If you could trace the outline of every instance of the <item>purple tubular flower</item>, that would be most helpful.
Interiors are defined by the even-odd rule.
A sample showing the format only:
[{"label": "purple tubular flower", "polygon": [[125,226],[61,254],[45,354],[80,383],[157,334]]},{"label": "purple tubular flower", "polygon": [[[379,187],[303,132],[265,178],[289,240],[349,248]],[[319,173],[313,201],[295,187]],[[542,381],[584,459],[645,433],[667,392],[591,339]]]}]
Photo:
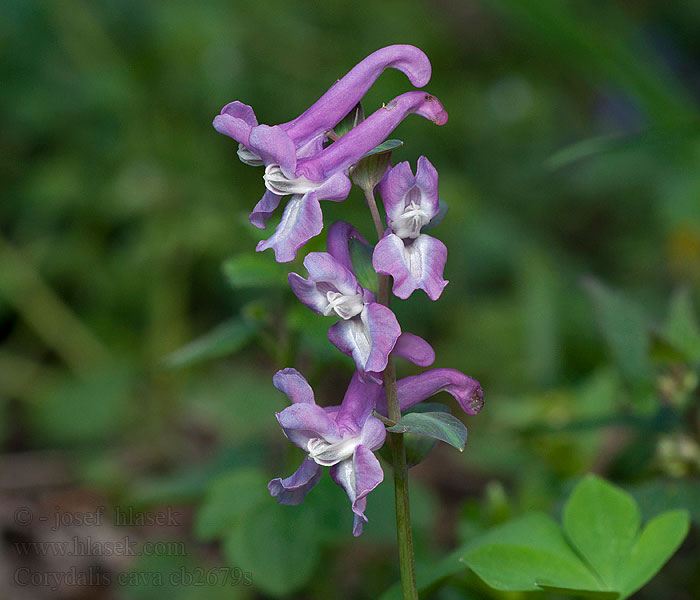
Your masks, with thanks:
[{"label": "purple tubular flower", "polygon": [[[422,51],[411,45],[392,45],[372,53],[332,86],[322,97],[296,119],[278,126],[259,125],[253,110],[250,106],[237,101],[227,104],[215,118],[212,124],[217,131],[239,142],[238,155],[241,161],[252,166],[267,166],[276,162],[288,177],[293,177],[296,161],[320,152],[329,132],[361,99],[383,71],[387,68],[395,68],[406,74],[412,84],[418,87],[426,86],[431,74],[430,62]],[[270,247],[274,249],[280,262],[292,260],[300,244],[297,238],[312,237],[318,234],[322,226],[320,208],[316,199],[343,200],[349,192],[349,185],[341,179],[336,179],[332,190],[317,190],[317,197],[302,202],[299,198],[286,213],[283,225],[276,238],[260,246],[259,251]],[[281,196],[291,192],[277,193],[268,189],[250,214],[250,222],[259,229],[266,229],[266,223],[280,203]],[[289,233],[289,225],[297,222],[295,217],[312,220],[286,244],[282,242]],[[339,191],[341,196],[334,197]]]},{"label": "purple tubular flower", "polygon": [[272,212],[279,202],[280,197],[289,194],[293,195],[285,209],[282,219],[272,237],[259,243],[255,250],[262,251],[272,247],[278,262],[288,262],[294,259],[299,248],[321,231],[323,223],[319,200],[341,201],[346,198],[352,185],[348,175],[351,168],[368,152],[380,144],[407,115],[413,113],[418,114],[439,125],[447,122],[447,114],[438,99],[424,92],[409,92],[399,96],[326,148],[311,156],[299,160],[294,145],[280,127],[259,126],[251,132],[249,143],[252,148],[262,156],[266,166],[264,179],[268,192],[254,209],[252,220],[257,221]]},{"label": "purple tubular flower", "polygon": [[[413,86],[422,87],[430,80],[431,66],[427,56],[419,49],[410,45],[391,45],[376,51],[355,66],[341,79],[334,83],[326,93],[301,115],[293,120],[278,126],[289,139],[297,150],[297,157],[309,156],[319,150],[329,130],[336,126],[362,98],[385,69],[393,68],[404,72]],[[253,166],[266,165],[263,155],[256,154],[250,147],[250,138],[253,130],[259,126],[253,110],[250,106],[237,101],[225,105],[212,124],[217,131],[239,142],[239,156],[242,161]]]},{"label": "purple tubular flower", "polygon": [[[478,381],[454,369],[442,368],[429,370],[417,375],[405,377],[397,382],[397,389],[400,407],[401,411],[405,411],[420,402],[442,391],[446,391],[454,397],[462,409],[469,415],[477,415],[481,410],[484,403],[482,388]],[[386,399],[382,395],[377,402],[376,411],[387,416]]]},{"label": "purple tubular flower", "polygon": [[381,373],[386,367],[389,355],[401,334],[401,329],[392,311],[388,308],[375,302],[373,294],[359,285],[353,273],[329,253],[313,252],[306,256],[303,263],[309,274],[308,280],[295,273],[290,273],[288,279],[292,290],[302,303],[318,314],[339,317],[338,323],[329,328],[328,335],[330,341],[344,353],[353,356],[361,378],[381,382]]},{"label": "purple tubular flower", "polygon": [[388,229],[373,252],[373,265],[376,271],[393,277],[393,293],[403,299],[408,298],[415,289],[423,289],[432,300],[438,299],[448,282],[442,278],[448,250],[442,242],[420,232],[439,212],[438,173],[426,157],[421,156],[418,160],[417,173],[414,177],[408,162],[399,163],[386,174],[379,187],[387,214]]},{"label": "purple tubular flower", "polygon": [[280,504],[298,505],[321,478],[321,466],[329,466],[332,479],[345,490],[351,502],[354,515],[353,535],[359,536],[367,519],[364,514],[368,495],[383,479],[383,471],[373,452],[383,445],[386,434],[384,426],[372,413],[381,389],[379,385],[361,382],[357,372],[353,377],[340,406],[322,408],[315,404],[312,390],[310,402],[308,393],[311,389],[301,375],[294,369],[285,369],[274,375],[275,386],[286,393],[293,404],[276,415],[285,435],[297,446],[307,452],[308,456],[296,472],[286,479],[276,478],[270,481],[267,488]]}]

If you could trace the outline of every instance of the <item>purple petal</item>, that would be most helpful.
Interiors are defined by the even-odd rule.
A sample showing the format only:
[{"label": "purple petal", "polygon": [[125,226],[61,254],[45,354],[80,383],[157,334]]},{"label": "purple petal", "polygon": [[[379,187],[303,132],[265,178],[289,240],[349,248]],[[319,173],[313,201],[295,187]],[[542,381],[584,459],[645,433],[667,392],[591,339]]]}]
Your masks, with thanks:
[{"label": "purple petal", "polygon": [[342,352],[353,357],[361,376],[366,377],[374,381],[381,382],[380,374],[386,368],[388,357],[401,333],[400,327],[393,312],[389,308],[377,303],[366,304],[361,314],[357,317],[347,320],[343,320],[328,329],[329,340]]},{"label": "purple petal", "polygon": [[404,199],[409,190],[416,184],[416,179],[412,172],[410,165],[408,161],[404,161],[394,166],[381,181],[378,186],[387,216],[388,223],[398,219],[403,213],[405,205]]},{"label": "purple petal", "polygon": [[[374,447],[364,439],[364,428],[381,394],[382,388],[379,384],[372,382],[363,382],[357,370],[353,375],[336,418],[336,422],[342,435],[345,431],[352,436],[363,430],[363,444]],[[380,421],[382,430],[386,431]],[[377,441],[372,437],[370,441]]]},{"label": "purple petal", "polygon": [[290,137],[296,141],[309,138],[321,132],[325,133],[342,120],[363,97],[385,68],[394,68],[404,72],[415,87],[422,87],[428,83],[431,73],[430,62],[423,52],[414,46],[406,45],[393,45],[381,49],[371,54],[359,63],[329,89],[326,93],[301,115],[292,121],[283,125]]},{"label": "purple petal", "polygon": [[[398,381],[397,386],[400,407],[403,411],[442,391],[446,391],[452,395],[467,414],[474,415],[478,414],[483,406],[483,391],[478,381],[454,369],[439,368],[426,371],[418,375],[406,377]],[[383,396],[377,403],[379,413],[386,414],[386,401]]]},{"label": "purple petal", "polygon": [[346,199],[351,189],[352,184],[348,176],[344,173],[338,172],[333,175],[328,179],[319,187],[315,191],[320,201],[321,200],[326,200],[338,202]]},{"label": "purple petal", "polygon": [[326,293],[330,291],[336,291],[347,296],[353,296],[359,294],[361,289],[352,272],[347,269],[330,254],[323,252],[312,252],[307,255],[303,263],[309,274],[308,280],[304,279],[295,273],[290,273],[288,279],[292,290],[302,303],[318,314],[323,314],[329,304]]},{"label": "purple petal", "polygon": [[250,215],[249,218],[250,223],[259,229],[266,229],[266,222],[274,212],[278,206],[282,197],[268,190],[266,190],[262,198],[256,205]]},{"label": "purple petal", "polygon": [[352,503],[352,509],[354,514],[353,535],[358,537],[362,532],[362,528],[367,519],[364,514],[366,507],[366,497],[383,479],[383,472],[379,462],[372,451],[360,444],[356,449],[353,457],[337,464],[330,469],[331,476],[335,482],[345,490]]},{"label": "purple petal", "polygon": [[408,114],[414,113],[422,116],[439,125],[447,123],[447,113],[437,98],[424,92],[414,91],[400,95],[371,115],[364,121],[315,156],[299,161],[296,171],[297,177],[302,175],[313,181],[322,181],[334,173],[342,170],[345,171],[365,154],[382,142]]},{"label": "purple petal", "polygon": [[[385,426],[379,419],[373,416],[369,416],[365,422],[362,429],[361,444],[371,450],[377,450],[383,446],[387,434]],[[375,406],[372,407],[374,410]]]},{"label": "purple petal", "polygon": [[321,467],[312,460],[305,459],[295,473],[286,479],[276,478],[270,481],[268,485],[268,489],[272,497],[276,497],[279,504],[286,505],[297,505],[301,503],[309,491],[317,484],[321,477]]},{"label": "purple petal", "polygon": [[420,207],[428,213],[431,220],[437,215],[440,210],[438,188],[438,174],[435,168],[425,156],[420,156],[417,163],[416,184],[420,189],[421,195]]},{"label": "purple petal", "polygon": [[273,377],[273,383],[274,387],[286,395],[293,404],[315,404],[314,394],[312,388],[301,374],[295,368],[286,368],[277,372]]},{"label": "purple petal", "polygon": [[354,272],[353,266],[351,261],[349,243],[351,239],[356,239],[364,245],[369,247],[369,245],[363,237],[351,224],[341,221],[337,221],[328,229],[327,240],[327,244],[328,252],[349,271]]},{"label": "purple petal", "polygon": [[415,240],[404,240],[392,233],[382,238],[375,248],[373,255],[373,267],[379,273],[393,276],[393,293],[400,298],[407,299],[415,289],[423,289],[432,300],[437,300],[448,282],[442,278],[443,271],[447,256],[447,250],[444,244],[435,238],[424,234],[419,235]]},{"label": "purple petal", "polygon": [[435,359],[435,352],[429,343],[422,338],[416,335],[404,331],[398,339],[394,348],[392,354],[403,358],[419,366],[426,367],[432,365]]},{"label": "purple petal", "polygon": [[293,179],[295,173],[297,157],[296,156],[296,148],[294,142],[280,126],[274,126],[260,125],[251,131],[248,145],[250,149],[259,155],[266,166],[272,164],[279,164],[284,175]]},{"label": "purple petal", "polygon": [[301,403],[295,403],[275,415],[288,439],[304,451],[308,451],[308,441],[316,438],[323,439],[329,443],[334,443],[341,440],[337,425],[328,413],[322,408],[315,404]]},{"label": "purple petal", "polygon": [[249,139],[252,128],[258,125],[253,109],[249,106],[237,101],[225,105],[221,110],[221,114],[216,116],[213,121],[213,125],[216,131],[224,135],[231,137],[246,147],[249,143]]},{"label": "purple petal", "polygon": [[293,195],[286,206],[281,220],[274,233],[269,239],[259,242],[256,248],[259,252],[269,248],[273,249],[277,262],[289,262],[294,259],[299,248],[322,231],[323,225],[323,220],[321,208],[315,193],[311,192],[304,195]]}]

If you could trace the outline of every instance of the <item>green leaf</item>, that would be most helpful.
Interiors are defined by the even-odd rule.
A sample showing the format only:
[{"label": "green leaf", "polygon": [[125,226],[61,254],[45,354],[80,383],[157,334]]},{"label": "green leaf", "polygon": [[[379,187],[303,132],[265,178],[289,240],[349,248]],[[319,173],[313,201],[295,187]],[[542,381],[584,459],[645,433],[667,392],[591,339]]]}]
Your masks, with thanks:
[{"label": "green leaf", "polygon": [[367,192],[371,192],[382,178],[390,164],[391,151],[404,143],[399,140],[387,140],[363,156],[357,163],[351,173],[351,177],[354,183]]},{"label": "green leaf", "polygon": [[377,154],[390,152],[403,145],[403,141],[396,139],[388,139],[364,155],[360,160],[371,156]]},{"label": "green leaf", "polygon": [[493,588],[510,591],[531,591],[537,589],[595,598],[626,598],[650,579],[673,554],[688,532],[689,517],[687,511],[670,511],[653,519],[639,536],[639,511],[637,505],[626,492],[594,476],[588,476],[577,485],[565,507],[563,516],[565,537],[558,525],[546,515],[535,513],[516,519],[488,532],[465,547],[464,562]]},{"label": "green leaf", "polygon": [[358,282],[363,288],[371,290],[376,294],[378,289],[378,277],[372,265],[373,247],[368,246],[353,236],[348,242],[351,261]]},{"label": "green leaf", "polygon": [[[493,588],[505,591],[535,591],[541,589],[539,584],[569,589],[599,591],[601,586],[596,579],[578,559],[572,559],[553,552],[525,545],[527,541],[523,540],[523,545],[514,545],[496,544],[483,546],[469,553],[464,559],[466,563],[482,579]],[[614,594],[611,598],[616,598],[618,594]]]},{"label": "green leaf", "polygon": [[229,533],[239,525],[245,517],[262,504],[269,501],[269,494],[267,490],[268,479],[262,470],[247,468],[240,469],[218,478],[212,485],[205,501],[195,518],[194,529],[197,536],[205,541],[220,538]]},{"label": "green leaf", "polygon": [[246,346],[254,337],[258,329],[256,324],[240,318],[234,318],[219,325],[207,333],[168,355],[163,359],[166,366],[170,368],[178,368],[192,365],[203,361],[228,355],[236,352]]},{"label": "green leaf", "polygon": [[302,505],[298,507],[280,506],[271,501],[247,517],[244,522],[229,535],[224,543],[224,552],[229,563],[253,574],[254,585],[265,593],[275,597],[282,597],[302,587],[312,576],[320,557],[316,518],[313,510]]},{"label": "green leaf", "polygon": [[334,127],[334,131],[337,136],[341,137],[365,120],[363,106],[358,102],[354,108]]},{"label": "green leaf", "polygon": [[690,295],[687,290],[679,290],[672,298],[668,317],[664,329],[664,334],[667,340],[689,360],[696,361],[700,358],[700,331]]},{"label": "green leaf", "polygon": [[564,594],[576,597],[591,598],[601,600],[614,600],[620,597],[619,592],[609,591],[597,591],[584,589],[580,589],[573,587],[564,587],[552,585],[548,585],[542,580],[538,580],[537,583],[538,588],[544,591],[548,591],[560,594]]},{"label": "green leaf", "polygon": [[531,591],[540,589],[537,583],[571,589],[601,591],[601,585],[594,575],[572,550],[565,539],[558,524],[548,516],[541,513],[531,513],[493,529],[471,544],[472,549],[463,557],[464,562],[488,584],[496,589],[515,591]]},{"label": "green leaf", "polygon": [[629,596],[640,588],[653,577],[676,551],[688,533],[690,520],[687,512],[682,510],[667,512],[651,520],[646,526],[637,540],[623,567],[617,575],[617,585],[625,597]]},{"label": "green leaf", "polygon": [[624,491],[595,476],[588,476],[577,485],[565,506],[563,514],[563,526],[568,539],[608,587],[614,586],[616,576],[634,544],[640,525],[640,513],[634,499]]},{"label": "green leaf", "polygon": [[224,275],[232,287],[239,289],[273,287],[286,287],[288,282],[285,268],[263,255],[257,254],[245,253],[230,258],[223,262],[222,268]]},{"label": "green leaf", "polygon": [[446,412],[435,412],[417,413],[406,413],[395,426],[386,429],[393,433],[411,433],[436,439],[448,443],[463,452],[467,439],[467,429],[459,419]]},{"label": "green leaf", "polygon": [[587,280],[586,287],[594,302],[601,332],[608,345],[614,360],[625,378],[634,383],[649,383],[652,379],[653,372],[648,358],[649,348],[649,328],[647,320],[642,312],[627,299],[609,290],[600,283],[593,280]]}]

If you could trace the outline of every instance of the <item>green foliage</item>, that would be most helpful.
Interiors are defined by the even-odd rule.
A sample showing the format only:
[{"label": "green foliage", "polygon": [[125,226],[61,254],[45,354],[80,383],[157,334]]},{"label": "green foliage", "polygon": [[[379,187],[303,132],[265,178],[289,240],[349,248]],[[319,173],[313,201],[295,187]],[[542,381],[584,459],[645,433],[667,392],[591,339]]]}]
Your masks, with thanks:
[{"label": "green foliage", "polygon": [[215,480],[197,517],[194,532],[203,540],[221,539],[228,565],[261,575],[255,581],[257,587],[274,597],[280,597],[304,585],[313,573],[319,558],[319,525],[315,511],[310,504],[303,505],[297,509],[277,506],[267,491],[267,478],[261,470],[246,468],[233,471]]},{"label": "green foliage", "polygon": [[244,348],[254,337],[258,329],[257,325],[242,318],[235,318],[219,325],[207,333],[165,357],[164,361],[165,365],[171,368],[176,368],[188,366],[204,361],[232,354]]},{"label": "green foliage", "polygon": [[224,541],[224,551],[229,562],[253,573],[261,574],[255,582],[258,588],[274,597],[281,597],[303,586],[313,574],[320,557],[317,532],[318,525],[313,511],[308,505],[299,507],[297,511],[287,506],[283,513],[268,497],[268,502],[253,513],[238,527],[232,530]]},{"label": "green foliage", "polygon": [[467,429],[461,421],[449,413],[428,404],[418,409],[421,411],[408,412],[393,426],[387,427],[387,431],[400,434],[410,433],[446,442],[459,450],[463,452],[467,439]]},{"label": "green foliage", "polygon": [[669,343],[682,353],[686,360],[693,362],[700,360],[700,330],[690,294],[687,290],[678,290],[672,298],[668,315],[663,332]]},{"label": "green foliage", "polygon": [[355,127],[365,119],[364,112],[362,105],[359,102],[333,129],[334,133],[339,137],[341,137]]},{"label": "green foliage", "polygon": [[627,493],[596,477],[588,476],[577,485],[563,509],[563,528],[547,516],[534,514],[511,521],[487,534],[471,545],[464,557],[464,562],[492,587],[503,590],[521,591],[550,590],[581,596],[603,598],[627,598],[652,578],[678,548],[688,532],[689,520],[687,511],[669,511],[654,518],[639,532],[640,519],[638,506]]},{"label": "green foliage", "polygon": [[381,180],[390,164],[391,155],[393,150],[403,145],[401,140],[390,139],[377,146],[361,158],[351,172],[351,177],[354,184],[367,192],[371,192]]},{"label": "green foliage", "polygon": [[354,237],[349,239],[349,248],[352,265],[357,279],[361,286],[372,291],[376,294],[378,289],[378,276],[372,266],[373,246],[369,247]]},{"label": "green foliage", "polygon": [[587,288],[594,301],[600,329],[614,360],[622,373],[631,383],[638,384],[650,383],[652,377],[652,371],[649,359],[649,328],[648,321],[639,308],[625,298],[609,290],[599,282],[593,281],[587,281]]},{"label": "green foliage", "polygon": [[270,260],[267,256],[252,252],[241,254],[227,259],[222,266],[223,273],[230,285],[237,289],[280,287],[286,287],[288,270],[282,265]]}]

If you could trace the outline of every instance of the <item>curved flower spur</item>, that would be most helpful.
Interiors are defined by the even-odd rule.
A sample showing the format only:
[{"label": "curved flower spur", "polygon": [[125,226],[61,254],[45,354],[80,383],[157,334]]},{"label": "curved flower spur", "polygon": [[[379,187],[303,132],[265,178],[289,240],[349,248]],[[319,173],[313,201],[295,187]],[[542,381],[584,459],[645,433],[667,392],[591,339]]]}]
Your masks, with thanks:
[{"label": "curved flower spur", "polygon": [[364,514],[367,502],[366,497],[383,479],[383,472],[379,462],[373,453],[383,445],[387,433],[382,422],[372,415],[381,387],[377,385],[362,383],[356,373],[352,378],[341,405],[322,408],[315,403],[313,391],[302,375],[294,369],[285,369],[277,372],[273,379],[274,386],[288,396],[293,405],[276,414],[278,421],[288,439],[308,454],[296,472],[286,479],[276,478],[270,481],[267,488],[280,504],[295,505],[300,504],[306,495],[320,480],[322,466],[330,467],[331,478],[345,490],[351,502],[354,515],[353,535],[359,536],[367,519]]},{"label": "curved flower spur", "polygon": [[[269,482],[268,489],[281,505],[299,505],[320,479],[322,466],[329,466],[332,479],[345,490],[351,502],[354,515],[353,535],[359,536],[367,519],[364,514],[368,495],[383,479],[383,470],[373,452],[381,448],[385,441],[386,431],[383,423],[371,414],[375,411],[386,416],[386,403],[382,386],[371,382],[363,382],[356,371],[353,376],[340,406],[321,407],[316,404],[312,388],[297,370],[289,368],[277,372],[273,378],[274,386],[288,396],[292,404],[277,415],[278,421],[288,439],[308,455],[294,474],[284,479],[276,478]],[[407,377],[398,381],[398,392],[401,409],[406,410],[442,391],[446,391],[452,395],[467,414],[476,415],[483,407],[483,394],[477,381],[453,369],[432,369],[418,375]]]},{"label": "curved flower spur", "polygon": [[378,303],[372,292],[360,286],[355,275],[350,255],[349,242],[352,238],[368,247],[367,243],[351,224],[338,221],[330,227],[328,235],[328,252],[313,252],[308,254],[303,263],[309,275],[307,280],[295,273],[290,273],[288,279],[292,290],[302,303],[318,314],[326,316],[337,316],[339,321],[328,329],[329,340],[340,350],[354,359],[361,379],[382,383],[382,373],[387,366],[389,354],[393,352],[421,366],[429,366],[434,360],[434,352],[428,343],[420,337],[402,331],[392,310]]},{"label": "curved flower spur", "polygon": [[416,91],[405,93],[393,99],[339,139],[314,155],[298,160],[293,147],[276,144],[277,133],[273,133],[271,127],[262,138],[275,160],[266,167],[264,177],[266,187],[275,197],[274,209],[283,195],[292,194],[275,233],[270,238],[259,243],[255,250],[260,251],[273,248],[277,262],[288,262],[294,259],[299,248],[322,231],[323,221],[319,200],[342,201],[347,197],[352,186],[349,176],[350,169],[366,154],[382,143],[408,114],[417,114],[439,125],[447,122],[447,113],[437,98],[423,92]]},{"label": "curved flower spur", "polygon": [[[321,172],[311,164],[297,170],[297,164],[322,152],[329,133],[357,104],[385,68],[395,68],[404,72],[416,87],[423,87],[430,79],[430,63],[422,51],[410,45],[395,45],[378,50],[362,61],[306,111],[294,120],[277,126],[259,125],[251,107],[239,102],[228,103],[214,120],[215,130],[239,142],[239,156],[245,164],[266,166],[265,179],[267,190],[250,215],[250,222],[262,230],[285,194],[293,195],[274,234],[269,240],[260,242],[257,251],[273,248],[277,262],[288,262],[294,259],[298,248],[321,231],[323,224],[319,200],[342,201],[348,196],[351,185],[346,173],[361,156],[381,143],[406,115],[412,112],[421,113],[421,106],[414,99],[408,101],[397,98],[384,107],[388,111],[399,108],[391,117],[382,119],[372,115],[373,126],[364,128],[364,150],[360,152],[333,152],[324,156]],[[438,102],[439,110],[425,110],[422,115],[442,125],[446,120],[446,114]],[[353,144],[343,144],[349,150]],[[419,92],[425,98],[434,98]]]}]

